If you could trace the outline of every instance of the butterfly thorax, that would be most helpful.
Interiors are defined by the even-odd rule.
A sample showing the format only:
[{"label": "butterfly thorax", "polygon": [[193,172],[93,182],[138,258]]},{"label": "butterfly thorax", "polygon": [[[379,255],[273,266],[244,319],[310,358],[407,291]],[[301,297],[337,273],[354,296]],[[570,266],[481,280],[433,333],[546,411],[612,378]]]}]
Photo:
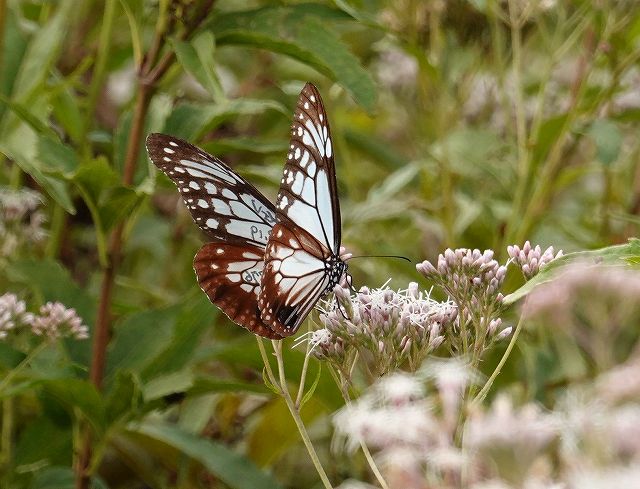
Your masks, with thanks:
[{"label": "butterfly thorax", "polygon": [[349,266],[338,256],[332,256],[327,261],[325,266],[327,274],[329,281],[323,293],[323,295],[333,291],[334,287],[340,282],[343,276],[346,272]]}]

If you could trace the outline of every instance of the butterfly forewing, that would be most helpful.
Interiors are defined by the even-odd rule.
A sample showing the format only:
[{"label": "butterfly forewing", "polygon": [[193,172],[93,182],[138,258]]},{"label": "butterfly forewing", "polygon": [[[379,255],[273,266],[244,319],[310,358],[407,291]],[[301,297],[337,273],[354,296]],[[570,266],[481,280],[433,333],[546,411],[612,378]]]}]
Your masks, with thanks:
[{"label": "butterfly forewing", "polygon": [[275,223],[275,207],[256,188],[232,170],[220,160],[181,139],[161,134],[150,134],[147,139],[147,150],[152,160],[176,185],[196,224],[212,239],[228,243],[249,244],[265,247],[271,229]]},{"label": "butterfly forewing", "polygon": [[347,266],[338,258],[341,236],[341,227],[333,151],[328,121],[319,93],[313,85],[306,84],[298,100],[291,131],[290,146],[276,205],[277,223],[273,230],[265,251],[265,267],[262,278],[259,305],[263,321],[283,337],[295,332],[319,299],[338,282]]},{"label": "butterfly forewing", "polygon": [[281,337],[261,321],[257,305],[265,246],[275,220],[275,208],[258,190],[215,157],[180,139],[162,134],[151,134],[147,139],[147,149],[152,160],[177,186],[196,224],[214,241],[203,246],[195,256],[194,267],[200,286],[212,302],[222,309],[230,319],[258,335],[275,339]]}]

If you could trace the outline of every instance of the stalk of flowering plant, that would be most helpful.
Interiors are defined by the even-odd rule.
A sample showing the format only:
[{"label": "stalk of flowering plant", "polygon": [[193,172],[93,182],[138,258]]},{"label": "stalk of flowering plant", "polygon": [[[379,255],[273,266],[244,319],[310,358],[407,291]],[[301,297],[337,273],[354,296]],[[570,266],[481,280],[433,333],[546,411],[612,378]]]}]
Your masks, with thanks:
[{"label": "stalk of flowering plant", "polygon": [[[278,375],[276,377],[271,366],[261,337],[256,336],[260,353],[264,363],[265,383],[284,399],[305,446],[317,472],[320,477],[325,489],[333,489],[331,483],[320,461],[300,414],[301,401],[300,397],[302,393],[298,392],[298,398],[294,401],[288,389],[282,354],[282,341],[278,340],[272,340],[273,351],[277,361]],[[300,386],[304,385],[306,372],[306,368],[303,368],[302,377],[300,381]]]},{"label": "stalk of flowering plant", "polygon": [[[561,249],[556,254],[552,245],[543,252],[539,245],[532,247],[528,240],[521,249],[518,245],[510,245],[507,249],[510,259],[508,263],[513,263],[520,268],[525,280],[529,280],[539,273],[542,268],[553,260],[564,255]],[[523,322],[523,315],[521,314],[515,329],[512,335],[509,343],[504,353],[496,367],[482,388],[473,400],[474,405],[483,401],[503,367],[509,357],[522,328]]]}]

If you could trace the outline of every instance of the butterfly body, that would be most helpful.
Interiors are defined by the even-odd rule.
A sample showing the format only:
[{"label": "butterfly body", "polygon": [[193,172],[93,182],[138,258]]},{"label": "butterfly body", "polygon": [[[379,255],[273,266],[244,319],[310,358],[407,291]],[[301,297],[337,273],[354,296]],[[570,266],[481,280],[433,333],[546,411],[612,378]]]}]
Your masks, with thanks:
[{"label": "butterfly body", "polygon": [[330,293],[346,272],[347,265],[340,257],[341,224],[331,138],[326,114],[319,93],[313,85],[307,83],[300,94],[291,129],[290,148],[275,206],[254,187],[217,158],[180,139],[160,134],[151,134],[147,140],[147,148],[152,161],[174,181],[196,223],[213,241],[204,245],[196,254],[194,265],[199,284],[212,302],[220,307],[231,320],[261,336],[277,339],[294,334],[321,296]]}]

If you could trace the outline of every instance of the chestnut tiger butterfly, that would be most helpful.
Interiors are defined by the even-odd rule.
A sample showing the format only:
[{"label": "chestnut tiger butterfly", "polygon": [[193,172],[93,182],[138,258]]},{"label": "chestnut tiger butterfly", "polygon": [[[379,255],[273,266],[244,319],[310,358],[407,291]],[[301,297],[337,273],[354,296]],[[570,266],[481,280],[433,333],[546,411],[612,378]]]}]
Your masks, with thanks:
[{"label": "chestnut tiger butterfly", "polygon": [[279,339],[294,333],[320,298],[332,290],[346,272],[347,266],[340,256],[341,225],[333,151],[328,121],[320,95],[312,84],[307,83],[299,96],[291,129],[290,146],[275,206],[251,184],[218,159],[183,140],[163,134],[149,134],[146,145],[150,158],[176,185],[195,222],[211,240],[198,251],[194,259],[194,267],[199,285],[213,303],[219,307],[232,321],[258,335],[268,338]]}]

